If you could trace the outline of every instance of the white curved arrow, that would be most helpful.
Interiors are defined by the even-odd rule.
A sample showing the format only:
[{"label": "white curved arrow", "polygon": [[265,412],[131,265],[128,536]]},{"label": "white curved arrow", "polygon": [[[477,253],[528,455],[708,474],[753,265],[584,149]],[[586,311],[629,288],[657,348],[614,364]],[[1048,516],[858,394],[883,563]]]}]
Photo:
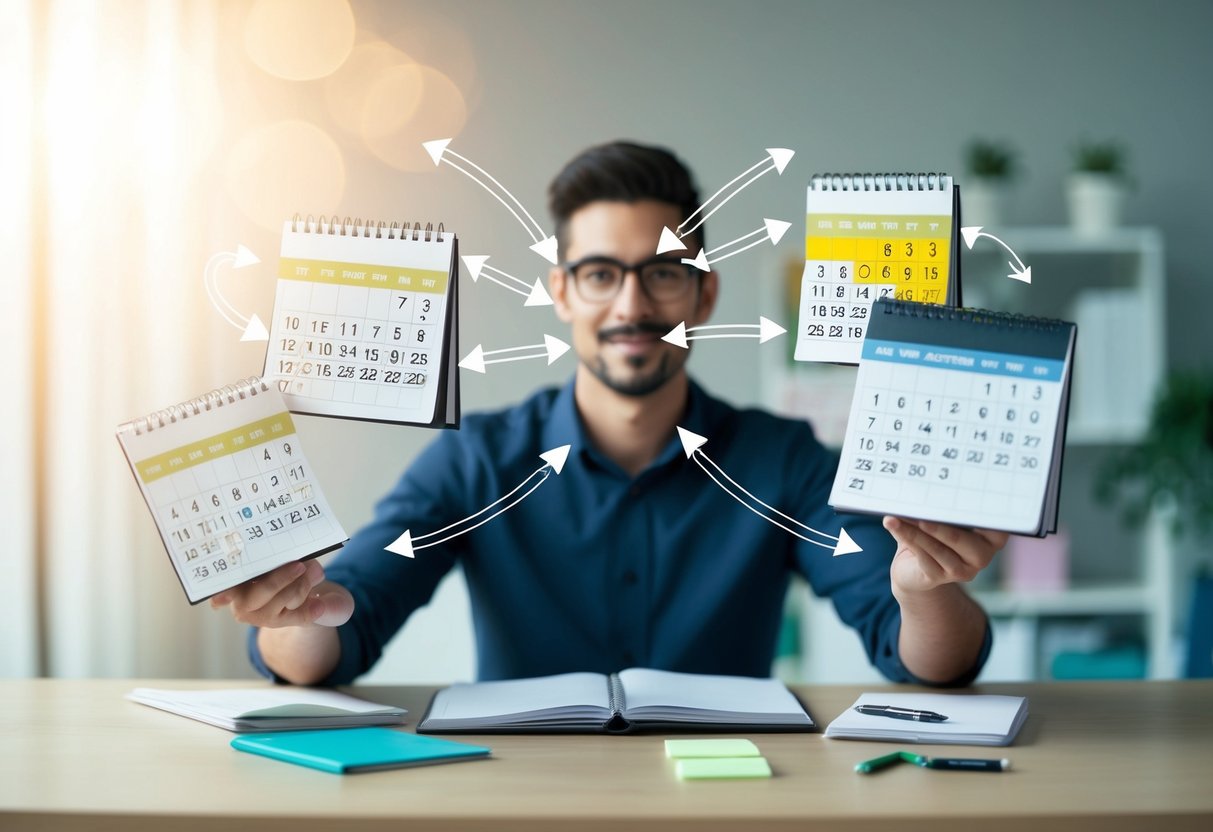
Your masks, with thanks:
[{"label": "white curved arrow", "polygon": [[[795,155],[795,151],[784,148],[766,148],[767,158],[750,167],[725,185],[710,197],[679,225],[676,231],[663,227],[656,253],[660,254],[669,251],[687,249],[680,239],[697,229],[714,213],[731,199],[755,181],[773,169],[781,175],[791,158]],[[741,179],[759,168],[759,172],[735,189],[690,227],[684,227],[718,197]]]},{"label": "white curved arrow", "polygon": [[264,341],[269,339],[267,328],[255,313],[250,318],[239,313],[223,296],[219,289],[217,272],[220,265],[228,261],[235,270],[260,263],[259,258],[244,245],[239,244],[236,252],[220,252],[211,256],[204,268],[204,288],[210,301],[222,318],[230,325],[243,331],[240,341]]},{"label": "white curved arrow", "polygon": [[[408,529],[384,549],[412,559],[416,550],[439,545],[481,526],[518,504],[543,483],[553,471],[559,476],[567,459],[571,446],[566,444],[549,450],[539,455],[545,464],[532,473],[510,492],[474,514],[438,530],[413,538]],[[477,522],[472,523],[496,506],[511,497],[538,475],[539,480],[520,496]]]},{"label": "white curved arrow", "polygon": [[[773,245],[777,245],[792,223],[783,221],[764,218],[764,225],[745,235],[706,252],[701,248],[695,258],[682,258],[681,263],[695,266],[702,271],[709,271],[711,265],[747,250],[768,240]],[[765,233],[765,237],[728,253],[715,257],[711,255],[756,235]]]},{"label": "white curved arrow", "polygon": [[[478,256],[467,255],[461,257],[471,274],[473,282],[477,282],[482,273],[486,279],[500,286],[525,297],[524,307],[553,305],[553,301],[542,284],[542,278],[537,278],[527,290],[527,283],[501,270],[487,264],[489,256]],[[486,272],[493,272],[502,277],[496,277]],[[513,281],[508,284],[505,280]]]},{"label": "white curved arrow", "polygon": [[[545,343],[485,351],[479,343],[457,366],[484,374],[486,365],[546,357],[549,366],[571,348],[568,344],[557,338],[544,334]],[[543,350],[538,353],[491,359],[489,357],[528,350]]]},{"label": "white curved arrow", "polygon": [[[786,332],[785,328],[761,315],[758,324],[733,324],[703,325],[687,328],[685,322],[681,322],[667,334],[662,336],[663,340],[686,349],[689,341],[734,338],[758,338],[760,343],[764,343]],[[759,330],[756,332],[723,333],[715,334],[688,334],[711,330],[734,330],[740,329]]]},{"label": "white curved arrow", "polygon": [[[750,493],[731,478],[702,451],[701,447],[707,442],[706,438],[678,426],[677,431],[688,459],[693,459],[709,477],[727,493],[752,512],[776,526],[805,541],[826,549],[832,549],[834,557],[863,551],[842,527],[837,537],[817,530],[779,511]],[[754,502],[786,521],[828,542],[810,538],[750,505],[721,481],[708,465],[737,490]]]},{"label": "white curved arrow", "polygon": [[967,247],[971,250],[976,240],[980,237],[988,237],[1003,246],[1011,255],[1014,259],[1015,263],[1008,262],[1008,266],[1012,269],[1012,273],[1006,276],[1012,279],[1031,284],[1031,268],[1026,266],[1015,252],[1004,241],[993,235],[983,231],[981,226],[971,226],[969,227],[962,227],[961,232]]},{"label": "white curved arrow", "polygon": [[[542,256],[553,265],[557,265],[557,241],[554,235],[545,236],[542,228],[516,198],[497,180],[481,167],[448,147],[452,138],[422,142],[424,148],[437,166],[441,163],[445,163],[467,176],[482,187],[498,200],[522,225],[534,242],[529,248]],[[498,188],[501,193],[497,192],[470,171],[450,160],[448,156],[461,160],[482,174]],[[518,211],[525,215],[530,224],[523,220]],[[509,203],[501,194],[509,198]],[[517,207],[517,212],[510,203]]]}]

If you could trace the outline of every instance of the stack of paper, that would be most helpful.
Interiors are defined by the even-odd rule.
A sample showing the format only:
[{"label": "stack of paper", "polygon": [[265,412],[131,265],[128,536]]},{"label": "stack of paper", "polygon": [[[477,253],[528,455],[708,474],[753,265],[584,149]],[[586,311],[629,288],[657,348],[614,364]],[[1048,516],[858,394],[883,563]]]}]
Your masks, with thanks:
[{"label": "stack of paper", "polygon": [[[1025,697],[990,695],[906,693],[863,693],[851,708],[830,723],[825,732],[827,738],[882,740],[906,742],[973,745],[1009,745],[1027,718],[1028,704]],[[860,713],[855,709],[861,705],[886,705],[920,711],[929,711],[947,716],[943,722],[922,722]]]},{"label": "stack of paper", "polygon": [[282,686],[266,688],[211,690],[176,690],[137,688],[127,694],[127,699],[237,732],[254,732],[394,724],[403,723],[407,710],[371,703],[336,691]]}]

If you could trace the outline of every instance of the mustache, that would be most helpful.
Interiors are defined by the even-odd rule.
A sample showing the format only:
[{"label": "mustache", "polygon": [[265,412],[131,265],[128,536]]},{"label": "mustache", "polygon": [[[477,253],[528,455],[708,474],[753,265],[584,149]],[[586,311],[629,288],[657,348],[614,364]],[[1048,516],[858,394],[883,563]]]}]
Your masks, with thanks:
[{"label": "mustache", "polygon": [[674,328],[671,324],[659,322],[641,322],[633,324],[623,325],[598,331],[598,338],[600,342],[607,341],[615,337],[651,334],[661,337],[667,334]]}]

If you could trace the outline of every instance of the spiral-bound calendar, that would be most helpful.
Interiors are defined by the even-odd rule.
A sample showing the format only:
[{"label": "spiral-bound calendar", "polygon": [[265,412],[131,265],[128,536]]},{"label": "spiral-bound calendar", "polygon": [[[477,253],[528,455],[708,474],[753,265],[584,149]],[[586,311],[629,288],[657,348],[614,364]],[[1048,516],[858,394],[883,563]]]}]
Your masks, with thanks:
[{"label": "spiral-bound calendar", "polygon": [[277,388],[254,377],[119,426],[117,436],[190,603],[195,603],[283,564],[331,551],[347,539],[313,475],[290,414]]},{"label": "spiral-bound calendar", "polygon": [[858,364],[873,301],[884,298],[957,306],[960,301],[959,258],[959,191],[947,174],[882,173],[878,174],[821,174],[812,176],[807,193],[805,266],[802,274],[795,360]]},{"label": "spiral-bound calendar", "polygon": [[263,377],[278,386],[292,412],[374,421],[435,426],[458,426],[460,415],[458,365],[458,245],[456,235],[438,227],[352,220],[296,218],[284,224],[276,296]]},{"label": "spiral-bound calendar", "polygon": [[874,304],[860,362],[846,436],[829,503],[836,509],[894,515],[1037,536],[1056,531],[1061,471],[1076,330],[1074,323],[980,310],[954,309],[909,302],[881,300]]}]

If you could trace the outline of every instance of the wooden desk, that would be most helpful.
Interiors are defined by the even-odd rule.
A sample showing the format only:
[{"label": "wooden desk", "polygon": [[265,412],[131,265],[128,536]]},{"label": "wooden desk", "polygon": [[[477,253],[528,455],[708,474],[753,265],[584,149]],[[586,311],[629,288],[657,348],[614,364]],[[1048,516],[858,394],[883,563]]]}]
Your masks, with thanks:
[{"label": "wooden desk", "polygon": [[[516,736],[466,737],[493,747],[490,760],[338,777],[229,749],[230,733],[124,700],[123,693],[138,685],[169,687],[230,687],[246,683],[132,680],[20,680],[0,682],[0,830],[255,830],[492,829],[496,832],[519,830],[691,829],[970,830],[1116,830],[1213,829],[1213,682],[1166,682],[986,685],[977,691],[1029,695],[1031,713],[1015,745],[1007,749],[930,746],[935,754],[1011,757],[1014,769],[1004,774],[931,771],[903,765],[864,777],[851,771],[854,763],[899,746],[882,743],[826,740],[819,734],[752,734],[776,774],[770,781],[678,782],[658,736]],[[809,686],[796,689],[822,726],[855,701],[859,687]],[[368,699],[407,707],[414,726],[433,688],[366,687],[355,690]]]}]

